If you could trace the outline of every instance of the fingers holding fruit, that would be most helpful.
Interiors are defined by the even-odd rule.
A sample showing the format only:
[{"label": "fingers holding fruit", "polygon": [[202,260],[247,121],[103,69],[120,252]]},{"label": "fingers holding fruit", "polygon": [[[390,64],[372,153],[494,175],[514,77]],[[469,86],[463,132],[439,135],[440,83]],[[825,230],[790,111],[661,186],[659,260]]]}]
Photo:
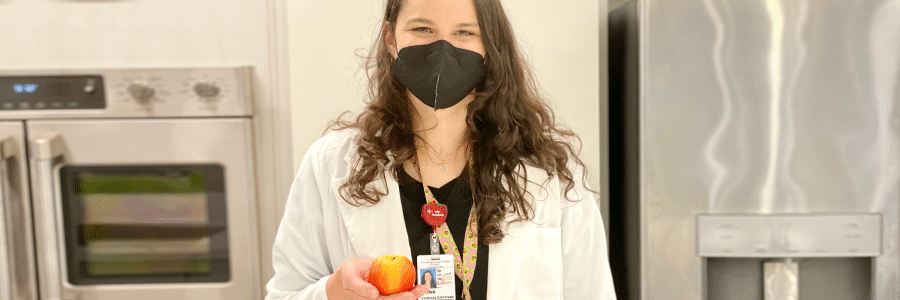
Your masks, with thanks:
[{"label": "fingers holding fruit", "polygon": [[379,292],[377,288],[366,281],[368,271],[374,259],[369,258],[363,258],[361,259],[349,259],[344,261],[341,265],[328,280],[326,290],[329,299],[375,300],[379,298]]},{"label": "fingers holding fruit", "polygon": [[329,299],[378,300],[408,300],[417,299],[428,292],[428,288],[424,286],[415,286],[415,268],[409,259],[401,255],[385,255],[376,259],[366,258],[345,260],[328,281],[326,290]]},{"label": "fingers holding fruit", "polygon": [[400,255],[387,255],[376,258],[369,267],[368,278],[368,282],[375,286],[383,297],[378,299],[391,300],[408,300],[417,299],[428,292],[428,288],[424,286],[420,286],[414,287],[416,276],[416,272],[412,263],[407,257]]},{"label": "fingers holding fruit", "polygon": [[349,271],[348,274],[344,274],[343,279],[344,287],[349,290],[365,299],[376,299],[378,296],[378,289],[366,281],[368,271],[374,260],[370,258],[362,258],[360,259],[349,259],[342,264],[342,267],[346,266],[345,270]]},{"label": "fingers holding fruit", "polygon": [[379,297],[378,300],[412,300],[417,299],[425,295],[429,291],[428,287],[423,285],[419,285],[414,287],[411,291],[398,293],[392,295]]}]

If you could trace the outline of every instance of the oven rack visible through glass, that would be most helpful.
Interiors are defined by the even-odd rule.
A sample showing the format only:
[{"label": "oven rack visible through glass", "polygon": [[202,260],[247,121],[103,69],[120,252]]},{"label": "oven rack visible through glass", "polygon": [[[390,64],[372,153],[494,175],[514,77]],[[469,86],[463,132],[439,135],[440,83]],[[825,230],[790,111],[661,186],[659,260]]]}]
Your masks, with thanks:
[{"label": "oven rack visible through glass", "polygon": [[127,166],[69,165],[60,169],[68,273],[70,283],[77,285],[108,284],[218,282],[228,281],[230,277],[224,170],[219,164],[201,165],[131,165]]}]

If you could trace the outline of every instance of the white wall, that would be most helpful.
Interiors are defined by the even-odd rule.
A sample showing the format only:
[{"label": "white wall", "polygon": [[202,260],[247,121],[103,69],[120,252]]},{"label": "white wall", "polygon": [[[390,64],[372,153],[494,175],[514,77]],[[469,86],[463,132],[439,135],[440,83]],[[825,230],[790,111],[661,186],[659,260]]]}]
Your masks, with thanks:
[{"label": "white wall", "polygon": [[[606,16],[607,4],[605,0],[574,0],[566,2],[534,0],[507,0],[503,3],[520,43],[535,72],[539,85],[555,109],[560,122],[570,127],[582,138],[583,146],[581,156],[594,176],[591,182],[594,187],[600,187],[603,207],[606,203],[607,187],[606,136],[600,137],[600,132],[606,130],[607,73],[606,60]],[[366,91],[365,79],[360,60],[354,53],[359,49],[367,52],[379,28],[384,8],[383,1],[336,0],[324,1],[287,0],[291,51],[292,106],[294,143],[294,165],[296,170],[309,145],[322,135],[327,123],[346,110],[360,111]]]}]

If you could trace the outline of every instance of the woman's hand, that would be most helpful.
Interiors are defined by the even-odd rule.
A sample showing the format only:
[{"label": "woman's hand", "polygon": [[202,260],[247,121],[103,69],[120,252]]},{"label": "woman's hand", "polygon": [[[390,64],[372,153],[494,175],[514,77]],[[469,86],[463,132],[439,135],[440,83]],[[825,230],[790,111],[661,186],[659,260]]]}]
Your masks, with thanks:
[{"label": "woman's hand", "polygon": [[412,291],[394,294],[389,296],[380,296],[378,289],[367,281],[368,271],[373,262],[373,258],[363,258],[361,259],[347,259],[341,265],[331,276],[327,281],[326,286],[326,291],[328,299],[333,300],[344,300],[348,299],[357,300],[408,300],[417,299],[427,293],[428,289],[426,286],[417,286]]}]

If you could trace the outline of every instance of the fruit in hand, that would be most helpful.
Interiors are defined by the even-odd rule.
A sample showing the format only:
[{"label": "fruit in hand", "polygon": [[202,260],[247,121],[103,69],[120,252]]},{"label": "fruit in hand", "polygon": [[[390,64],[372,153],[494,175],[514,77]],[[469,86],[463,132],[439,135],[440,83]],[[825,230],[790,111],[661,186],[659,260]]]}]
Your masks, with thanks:
[{"label": "fruit in hand", "polygon": [[397,293],[410,291],[414,287],[415,279],[415,269],[413,263],[406,257],[402,255],[385,255],[379,257],[374,260],[370,267],[368,277],[368,282],[375,286],[379,291],[381,295],[389,295]]}]

